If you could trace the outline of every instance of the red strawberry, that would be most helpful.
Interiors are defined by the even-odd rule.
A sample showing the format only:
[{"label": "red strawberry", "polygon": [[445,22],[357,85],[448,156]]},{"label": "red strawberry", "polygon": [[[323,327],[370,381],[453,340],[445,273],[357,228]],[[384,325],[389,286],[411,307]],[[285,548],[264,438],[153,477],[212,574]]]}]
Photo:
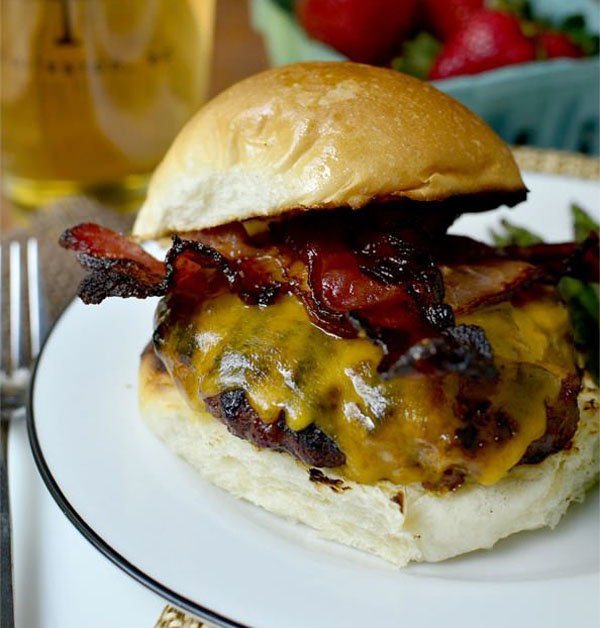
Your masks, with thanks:
[{"label": "red strawberry", "polygon": [[583,50],[572,41],[567,34],[556,31],[548,31],[540,33],[536,38],[536,41],[541,51],[541,56],[548,59],[564,57],[571,58],[579,58],[584,56]]},{"label": "red strawberry", "polygon": [[429,75],[429,79],[439,79],[459,75],[475,74],[500,67],[534,60],[536,55],[534,43],[522,33],[519,21],[514,15],[498,11],[483,10],[471,16],[461,30],[457,31],[446,44],[437,58]]},{"label": "red strawberry", "polygon": [[418,0],[296,0],[296,14],[300,23],[311,37],[328,44],[355,61],[370,63],[381,63],[386,62],[413,27],[417,16]]},{"label": "red strawberry", "polygon": [[423,4],[425,27],[431,32],[444,42],[455,32],[461,28],[472,14],[484,8],[484,0],[424,0]]}]

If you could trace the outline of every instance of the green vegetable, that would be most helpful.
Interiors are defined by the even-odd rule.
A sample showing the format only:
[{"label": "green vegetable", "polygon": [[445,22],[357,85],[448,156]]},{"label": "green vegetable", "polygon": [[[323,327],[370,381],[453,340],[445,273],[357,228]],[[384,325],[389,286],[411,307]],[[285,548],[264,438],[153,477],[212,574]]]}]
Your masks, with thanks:
[{"label": "green vegetable", "polygon": [[491,238],[496,246],[507,246],[511,245],[528,246],[543,242],[541,237],[525,228],[512,223],[506,219],[501,219],[501,226],[503,230],[495,231],[492,229],[489,230]]},{"label": "green vegetable", "polygon": [[592,217],[579,206],[573,203],[571,206],[571,210],[573,221],[574,236],[575,240],[579,242],[585,239],[589,234],[592,231],[600,232],[599,226]]},{"label": "green vegetable", "polygon": [[566,276],[560,281],[558,286],[560,293],[568,308],[575,341],[576,345],[586,353],[586,368],[593,376],[597,383],[599,380],[599,353],[598,349],[600,340],[599,333],[599,324],[598,313],[600,306],[598,284],[587,284],[581,281]]},{"label": "green vegetable", "polygon": [[[599,346],[600,342],[599,333],[600,292],[598,284],[585,282],[565,276],[558,284],[558,289],[568,309],[576,345],[586,354],[586,368],[598,383],[600,376],[599,359]],[[501,227],[497,230],[490,229],[490,236],[496,246],[507,246],[512,245],[527,246],[544,241],[538,235],[523,227],[514,224],[506,220],[502,220]],[[571,204],[571,211],[573,222],[573,231],[575,240],[579,242],[585,239],[591,231],[599,231],[598,223],[584,210],[576,204]]]}]

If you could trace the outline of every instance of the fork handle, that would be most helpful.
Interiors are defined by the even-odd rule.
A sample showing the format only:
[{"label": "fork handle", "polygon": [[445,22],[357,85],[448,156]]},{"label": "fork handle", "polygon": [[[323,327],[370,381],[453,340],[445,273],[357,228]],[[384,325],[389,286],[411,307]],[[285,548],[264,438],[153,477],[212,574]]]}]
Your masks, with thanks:
[{"label": "fork handle", "polygon": [[9,422],[3,419],[0,423],[0,437],[1,441],[0,454],[0,628],[14,628],[14,616],[11,532],[10,507],[8,483],[8,434]]}]

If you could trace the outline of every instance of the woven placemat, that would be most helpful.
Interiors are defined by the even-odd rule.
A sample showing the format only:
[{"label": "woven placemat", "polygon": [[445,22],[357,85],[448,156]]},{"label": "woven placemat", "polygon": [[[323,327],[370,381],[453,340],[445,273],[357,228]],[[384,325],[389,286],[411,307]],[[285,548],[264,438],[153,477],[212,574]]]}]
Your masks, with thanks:
[{"label": "woven placemat", "polygon": [[155,625],[155,628],[213,628],[212,624],[205,623],[177,609],[172,606],[168,605],[163,610]]},{"label": "woven placemat", "polygon": [[530,147],[514,147],[513,152],[521,170],[556,174],[594,180],[600,180],[600,159],[580,154],[557,150],[541,149]]}]

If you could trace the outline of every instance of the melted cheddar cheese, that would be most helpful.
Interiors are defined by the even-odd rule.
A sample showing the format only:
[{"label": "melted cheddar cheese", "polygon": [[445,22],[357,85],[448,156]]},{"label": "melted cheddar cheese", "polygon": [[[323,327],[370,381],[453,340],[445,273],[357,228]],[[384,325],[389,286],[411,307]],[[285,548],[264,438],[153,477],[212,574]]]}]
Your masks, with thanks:
[{"label": "melted cheddar cheese", "polygon": [[481,325],[492,345],[500,376],[496,381],[476,384],[475,396],[485,399],[487,411],[494,418],[485,438],[468,446],[458,436],[466,424],[456,402],[464,393],[464,382],[456,374],[437,377],[410,376],[383,380],[375,370],[381,358],[381,349],[367,339],[339,339],[312,325],[303,307],[294,296],[285,296],[269,307],[247,306],[232,294],[222,294],[202,304],[199,310],[186,318],[169,310],[168,303],[163,304],[159,318],[164,322],[159,353],[190,404],[204,412],[203,399],[236,388],[243,388],[251,405],[265,422],[276,421],[283,409],[288,427],[298,431],[313,423],[335,440],[346,456],[346,465],[338,470],[348,478],[367,484],[385,479],[400,483],[421,482],[435,487],[450,469],[458,469],[472,480],[487,485],[495,483],[520,460],[530,443],[546,432],[546,405],[558,397],[562,378],[576,370],[566,310],[550,291],[524,304],[500,303],[461,317],[456,322]]}]

